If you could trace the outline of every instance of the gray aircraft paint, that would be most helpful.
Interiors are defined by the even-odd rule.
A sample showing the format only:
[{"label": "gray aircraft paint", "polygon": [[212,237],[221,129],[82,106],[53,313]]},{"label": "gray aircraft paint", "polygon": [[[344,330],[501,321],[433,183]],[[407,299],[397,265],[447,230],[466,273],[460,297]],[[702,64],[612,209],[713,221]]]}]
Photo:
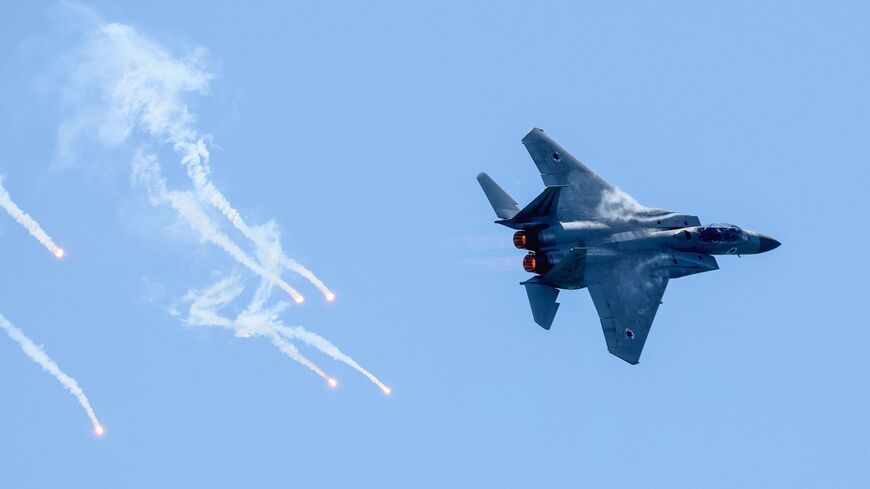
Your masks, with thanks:
[{"label": "gray aircraft paint", "polygon": [[549,330],[560,306],[556,301],[560,290],[588,289],[599,316],[608,349],[613,354],[631,364],[637,364],[669,279],[719,269],[714,255],[758,254],[775,248],[781,244],[771,237],[731,225],[702,225],[697,216],[643,206],[618,188],[611,186],[561,147],[540,129],[534,127],[522,140],[539,171],[545,186],[544,191],[523,209],[518,208],[516,202],[484,172],[478,175],[478,181],[499,219],[495,222],[516,230],[513,244],[530,252],[523,260],[524,269],[536,275],[521,284],[525,286],[535,323]]}]

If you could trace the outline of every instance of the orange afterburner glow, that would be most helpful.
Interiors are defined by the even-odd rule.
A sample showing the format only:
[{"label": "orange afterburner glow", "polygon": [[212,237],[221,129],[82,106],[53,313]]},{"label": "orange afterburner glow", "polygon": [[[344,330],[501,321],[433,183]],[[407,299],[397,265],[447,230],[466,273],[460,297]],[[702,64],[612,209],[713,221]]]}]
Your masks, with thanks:
[{"label": "orange afterburner glow", "polygon": [[333,378],[329,378],[327,381],[331,388],[336,388],[338,384],[337,380]]},{"label": "orange afterburner glow", "polygon": [[95,435],[99,437],[103,436],[105,434],[105,430],[103,426],[98,424],[99,425],[95,425],[94,430]]},{"label": "orange afterburner glow", "polygon": [[329,291],[326,295],[326,299],[330,302],[334,301],[336,297],[334,293],[330,292]]},{"label": "orange afterburner glow", "polygon": [[54,250],[54,254],[58,259],[63,258],[64,254],[65,256],[65,252],[62,248],[58,247]]}]

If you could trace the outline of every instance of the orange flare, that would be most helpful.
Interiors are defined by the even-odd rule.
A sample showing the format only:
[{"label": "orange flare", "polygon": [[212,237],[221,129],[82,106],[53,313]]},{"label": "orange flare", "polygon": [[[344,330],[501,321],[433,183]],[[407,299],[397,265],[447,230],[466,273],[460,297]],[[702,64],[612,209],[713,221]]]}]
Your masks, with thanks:
[{"label": "orange flare", "polygon": [[382,390],[386,395],[390,395],[392,393],[392,389],[389,387],[384,386]]},{"label": "orange flare", "polygon": [[96,436],[100,437],[104,435],[105,431],[104,427],[101,425],[96,425],[94,428],[94,432]]},{"label": "orange flare", "polygon": [[334,293],[330,292],[329,291],[326,295],[326,299],[330,302],[334,301],[336,297]]},{"label": "orange flare", "polygon": [[54,250],[54,255],[59,259],[64,257],[65,252],[61,247],[60,249],[59,247]]},{"label": "orange flare", "polygon": [[338,384],[337,380],[333,378],[329,378],[327,381],[331,388],[336,388]]}]

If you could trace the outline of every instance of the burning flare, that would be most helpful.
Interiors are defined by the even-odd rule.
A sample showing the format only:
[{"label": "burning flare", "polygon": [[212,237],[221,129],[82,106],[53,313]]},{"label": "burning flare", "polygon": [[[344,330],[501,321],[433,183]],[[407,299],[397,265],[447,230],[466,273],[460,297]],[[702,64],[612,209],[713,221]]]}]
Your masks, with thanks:
[{"label": "burning flare", "polygon": [[[270,308],[265,305],[272,287],[277,286],[290,295],[297,305],[305,299],[281,277],[283,270],[295,272],[313,284],[330,303],[336,295],[311,271],[286,255],[282,249],[278,226],[271,221],[261,225],[249,225],[210,179],[208,148],[211,138],[196,127],[196,118],[184,102],[185,94],[196,92],[205,94],[214,75],[206,70],[202,59],[204,50],[196,50],[183,57],[178,57],[155,41],[131,27],[120,23],[100,23],[82,50],[67,87],[70,92],[86,94],[78,106],[83,119],[92,120],[101,142],[113,146],[127,141],[132,134],[145,133],[154,145],[168,145],[175,151],[192,184],[189,191],[169,190],[156,157],[143,144],[133,159],[133,177],[146,188],[151,205],[168,205],[196,231],[202,241],[217,245],[239,263],[261,278],[263,282],[250,308],[234,317],[221,314],[220,309],[239,296],[244,288],[234,280],[223,281],[204,291],[191,291],[186,298],[191,301],[187,324],[224,327],[235,331],[237,337],[265,337],[284,354],[310,369],[332,386],[337,386],[337,381],[300,353],[291,340],[299,338],[360,371],[387,393],[388,388],[330,343],[316,335],[297,327],[290,336],[277,331],[281,323],[277,315],[283,309],[285,302]],[[213,221],[208,204],[219,211],[240,234],[253,243],[255,250],[249,254]],[[68,153],[76,131],[63,131],[58,135],[62,154]]]},{"label": "burning flare", "polygon": [[276,322],[272,322],[271,328],[281,335],[289,339],[297,339],[311,346],[358,371],[381,389],[385,394],[391,394],[391,389],[380,381],[376,376],[360,365],[354,360],[343,352],[336,346],[324,338],[299,326],[293,327],[289,327]]},{"label": "burning flare", "polygon": [[3,207],[9,214],[14,219],[20,224],[34,237],[44,246],[58,258],[62,258],[64,254],[64,250],[55,244],[52,239],[30,215],[26,213],[17,206],[2,184],[2,177],[0,177],[0,207]]},{"label": "burning flare", "polygon": [[101,436],[105,430],[98,420],[84,392],[79,386],[76,380],[64,373],[59,367],[45,352],[41,347],[35,344],[19,329],[12,324],[0,314],[0,326],[10,338],[17,342],[26,355],[39,365],[45,371],[53,376],[71,393],[75,396],[85,411],[92,423],[96,435]]}]

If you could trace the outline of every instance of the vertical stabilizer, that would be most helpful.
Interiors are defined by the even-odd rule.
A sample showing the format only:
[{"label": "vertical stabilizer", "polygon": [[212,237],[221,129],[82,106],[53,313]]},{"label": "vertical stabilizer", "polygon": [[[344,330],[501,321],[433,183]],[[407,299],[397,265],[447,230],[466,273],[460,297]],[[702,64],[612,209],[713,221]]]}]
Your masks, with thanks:
[{"label": "vertical stabilizer", "polygon": [[482,172],[476,177],[497,216],[502,219],[509,219],[515,216],[519,211],[517,204],[504,190],[485,173]]},{"label": "vertical stabilizer", "polygon": [[555,302],[559,294],[559,290],[550,286],[537,283],[526,282],[524,283],[532,311],[534,321],[544,329],[549,330],[553,321],[560,304]]}]

